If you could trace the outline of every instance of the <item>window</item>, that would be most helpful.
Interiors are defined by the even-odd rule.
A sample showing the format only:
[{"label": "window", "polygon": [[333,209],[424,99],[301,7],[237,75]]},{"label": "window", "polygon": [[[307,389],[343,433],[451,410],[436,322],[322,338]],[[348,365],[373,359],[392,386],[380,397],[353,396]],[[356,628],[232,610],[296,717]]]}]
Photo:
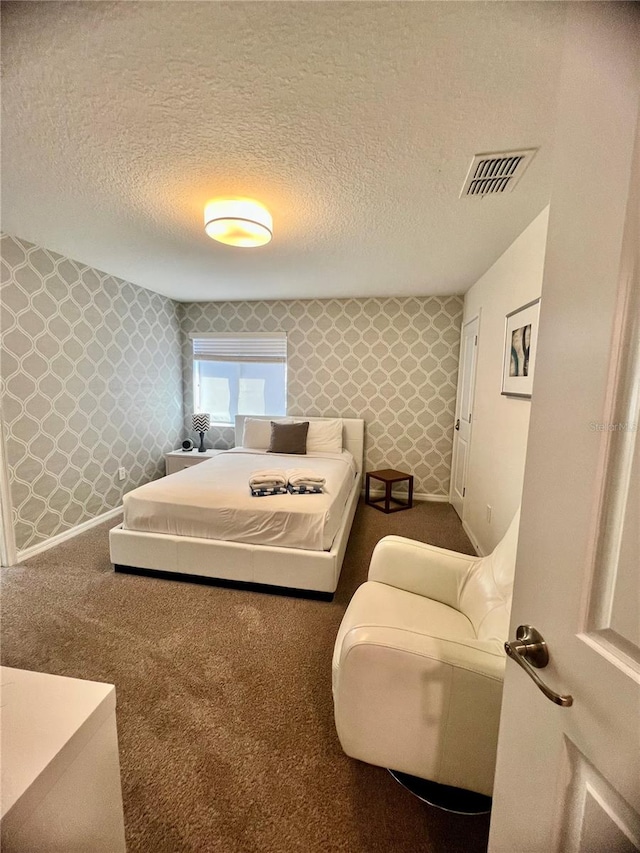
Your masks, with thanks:
[{"label": "window", "polygon": [[193,335],[193,357],[194,411],[210,413],[212,422],[228,424],[233,423],[236,414],[251,415],[286,415],[286,362],[287,342],[285,333],[258,334],[225,334]]}]

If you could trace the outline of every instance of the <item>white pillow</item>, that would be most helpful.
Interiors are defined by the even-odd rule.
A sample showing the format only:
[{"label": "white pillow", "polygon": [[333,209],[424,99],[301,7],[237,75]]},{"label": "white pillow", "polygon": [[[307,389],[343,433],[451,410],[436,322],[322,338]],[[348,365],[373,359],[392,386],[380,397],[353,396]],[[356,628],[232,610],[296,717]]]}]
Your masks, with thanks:
[{"label": "white pillow", "polygon": [[263,419],[248,418],[244,419],[242,446],[247,448],[254,449],[266,450],[270,447],[271,433],[271,421],[278,423],[293,423],[293,418],[274,418]]},{"label": "white pillow", "polygon": [[[314,452],[322,452],[341,453],[342,449],[342,441],[343,427],[341,419],[328,419],[320,421],[309,420],[309,428],[307,436],[307,453]],[[296,419],[296,422],[301,422],[305,419]]]}]

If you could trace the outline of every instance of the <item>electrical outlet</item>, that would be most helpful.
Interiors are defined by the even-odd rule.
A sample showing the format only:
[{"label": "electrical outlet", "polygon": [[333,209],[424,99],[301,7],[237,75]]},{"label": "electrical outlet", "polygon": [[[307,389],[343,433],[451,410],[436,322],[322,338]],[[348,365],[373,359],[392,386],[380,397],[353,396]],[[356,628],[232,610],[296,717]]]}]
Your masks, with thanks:
[{"label": "electrical outlet", "polygon": [[487,523],[491,523],[492,515],[492,508],[489,504],[486,507],[486,519]]},{"label": "electrical outlet", "polygon": [[126,471],[124,467],[119,467],[118,470],[118,479],[123,482],[126,478]]}]

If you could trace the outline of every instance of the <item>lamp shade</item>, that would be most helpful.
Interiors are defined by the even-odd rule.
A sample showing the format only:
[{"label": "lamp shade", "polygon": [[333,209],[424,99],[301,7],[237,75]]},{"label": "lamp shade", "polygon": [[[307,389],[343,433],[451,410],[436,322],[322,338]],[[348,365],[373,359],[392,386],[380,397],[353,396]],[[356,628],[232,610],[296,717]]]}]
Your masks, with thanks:
[{"label": "lamp shade", "polygon": [[224,244],[240,247],[256,247],[264,245],[272,239],[273,223],[271,215],[265,207],[255,200],[243,198],[221,198],[210,200],[205,206],[204,217],[205,231],[213,239]]},{"label": "lamp shade", "polygon": [[209,430],[211,425],[210,416],[208,413],[194,413],[192,417],[192,423],[194,431],[199,432],[205,432]]}]

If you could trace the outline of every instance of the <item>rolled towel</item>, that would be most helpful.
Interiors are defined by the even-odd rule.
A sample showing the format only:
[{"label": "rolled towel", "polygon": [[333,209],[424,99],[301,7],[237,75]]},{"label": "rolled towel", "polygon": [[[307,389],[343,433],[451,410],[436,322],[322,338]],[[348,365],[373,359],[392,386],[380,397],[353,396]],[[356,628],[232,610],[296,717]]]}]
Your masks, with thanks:
[{"label": "rolled towel", "polygon": [[300,468],[289,469],[285,472],[289,485],[296,487],[304,485],[314,487],[321,487],[325,485],[326,479],[313,470]]},{"label": "rolled towel", "polygon": [[277,469],[264,469],[252,472],[249,477],[249,483],[250,487],[286,487],[287,483],[287,478],[284,471]]}]

